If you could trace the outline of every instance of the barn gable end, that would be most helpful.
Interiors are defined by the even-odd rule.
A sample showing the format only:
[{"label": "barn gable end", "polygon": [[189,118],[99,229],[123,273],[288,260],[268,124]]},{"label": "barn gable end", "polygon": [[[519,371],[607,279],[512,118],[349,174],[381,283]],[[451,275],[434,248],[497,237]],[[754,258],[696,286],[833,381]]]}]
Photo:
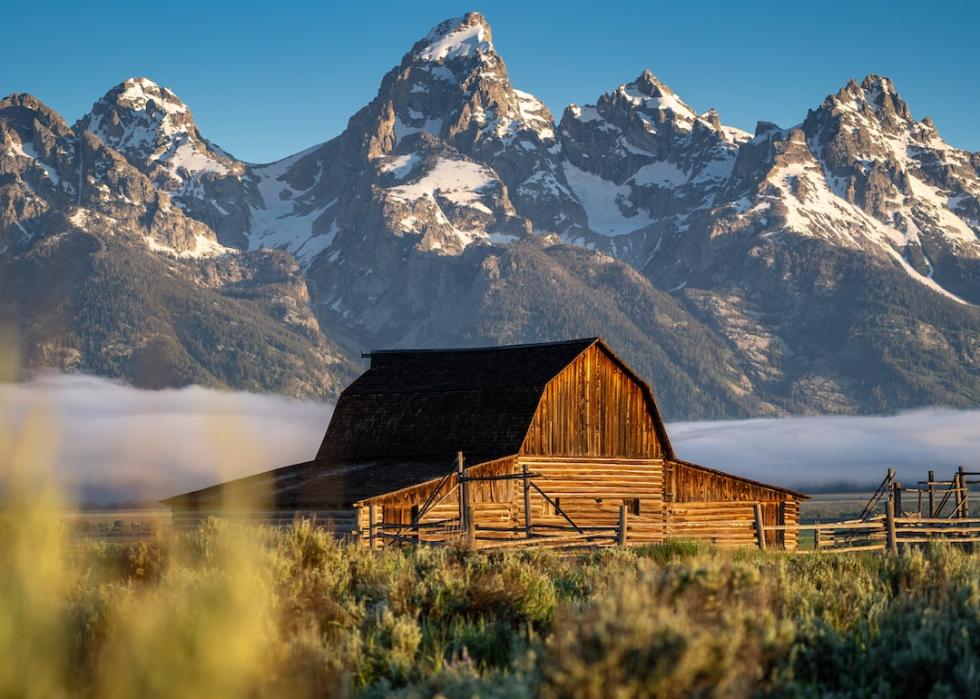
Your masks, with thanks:
[{"label": "barn gable end", "polygon": [[521,447],[521,454],[544,456],[588,456],[642,458],[662,458],[672,452],[652,391],[600,340],[596,340],[546,384]]}]

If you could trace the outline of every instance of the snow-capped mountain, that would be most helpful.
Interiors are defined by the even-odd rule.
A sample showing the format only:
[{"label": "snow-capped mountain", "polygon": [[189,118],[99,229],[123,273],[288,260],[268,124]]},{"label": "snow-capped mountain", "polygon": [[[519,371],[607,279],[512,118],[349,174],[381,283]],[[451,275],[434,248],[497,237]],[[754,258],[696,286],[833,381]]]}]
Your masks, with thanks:
[{"label": "snow-capped mountain", "polygon": [[286,247],[307,262],[336,241],[342,250],[344,240],[364,236],[363,226],[383,225],[386,235],[414,239],[418,249],[453,255],[475,242],[512,240],[535,229],[550,230],[573,213],[581,218],[580,209],[564,181],[552,115],[538,99],[512,88],[503,62],[493,47],[491,30],[482,16],[475,13],[442,23],[423,38],[383,80],[376,99],[352,117],[345,133],[328,143],[273,165],[254,168],[263,202],[253,210],[252,244]]},{"label": "snow-capped mountain", "polygon": [[213,228],[185,214],[171,199],[170,194],[94,134],[80,127],[70,128],[60,116],[30,95],[13,95],[0,101],[0,325],[20,340],[19,355],[28,367],[45,367],[112,375],[149,387],[191,383],[272,389],[296,395],[332,395],[354,368],[343,350],[324,336],[310,308],[306,283],[295,260],[282,252],[242,253],[219,243]]},{"label": "snow-capped mountain", "polygon": [[[600,97],[595,105],[567,107],[560,124],[564,171],[575,195],[585,208],[587,220],[582,226],[564,229],[565,238],[622,251],[637,242],[631,238],[656,239],[665,232],[686,230],[691,215],[711,207],[730,176],[739,148],[752,136],[736,128],[723,126],[716,111],[699,114],[647,70],[636,80]],[[605,242],[595,234],[612,239]]]},{"label": "snow-capped mountain", "polygon": [[250,203],[255,200],[246,177],[246,166],[203,138],[195,124],[191,111],[173,92],[146,78],[130,78],[113,88],[94,105],[91,111],[78,122],[76,129],[94,134],[107,146],[122,154],[128,162],[149,177],[157,188],[170,194],[174,202],[191,217],[204,223],[213,229],[223,243],[239,247],[245,244],[244,234],[248,227]]},{"label": "snow-capped mountain", "polygon": [[[234,333],[218,333],[213,322],[165,329],[162,349],[145,328],[106,345],[91,342],[92,327],[47,342],[29,361],[127,376],[148,356],[173,369],[169,381],[207,380],[327,396],[349,375],[357,352],[367,346],[459,345],[605,334],[653,380],[671,417],[887,410],[936,403],[976,407],[980,398],[980,156],[946,145],[931,120],[916,121],[889,79],[873,75],[826,98],[797,125],[785,129],[761,120],[753,134],[723,124],[717,111],[696,109],[648,71],[598,97],[594,105],[569,105],[558,124],[542,101],[513,87],[485,17],[474,12],[433,27],[383,79],[375,98],[351,117],[343,134],[272,164],[242,163],[202,136],[187,106],[170,90],[144,78],[129,79],[109,91],[73,128],[30,96],[14,95],[0,106],[0,286],[42,274],[46,251],[68,239],[106,248],[119,264],[94,276],[103,284],[123,273],[127,256],[180,282],[180,292],[168,291],[157,318],[174,318],[176,297],[247,305],[248,323],[225,315]],[[260,345],[275,350],[274,371],[249,369]],[[82,361],[62,346],[88,342]],[[272,323],[292,339],[272,340]]]},{"label": "snow-capped mountain", "polygon": [[224,251],[210,228],[186,216],[172,204],[168,194],[159,190],[117,152],[89,133],[70,129],[61,117],[29,95],[13,95],[0,101],[0,171],[8,182],[4,188],[7,209],[0,219],[0,239],[6,247],[29,241],[37,234],[50,232],[53,220],[67,219],[67,224],[83,230],[104,230],[136,240],[149,248],[187,257],[216,255]]}]

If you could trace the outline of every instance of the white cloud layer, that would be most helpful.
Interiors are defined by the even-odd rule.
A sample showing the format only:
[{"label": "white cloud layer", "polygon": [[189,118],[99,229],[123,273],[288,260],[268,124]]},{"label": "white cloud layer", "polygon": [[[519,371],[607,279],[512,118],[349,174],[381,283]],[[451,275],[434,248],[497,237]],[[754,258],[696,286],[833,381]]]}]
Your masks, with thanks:
[{"label": "white cloud layer", "polygon": [[[98,378],[74,376],[41,376],[28,383],[0,385],[0,418],[15,430],[34,414],[49,424],[58,452],[53,468],[58,481],[73,495],[88,502],[154,500],[230,478],[313,458],[333,410],[330,404],[266,395],[218,391],[198,387],[148,392]],[[678,457],[765,481],[803,489],[845,485],[860,487],[879,482],[888,466],[895,467],[907,485],[922,478],[930,467],[945,475],[958,464],[980,468],[980,411],[925,409],[884,417],[831,416],[679,423],[667,426]]]},{"label": "white cloud layer", "polygon": [[23,384],[0,385],[0,418],[16,426],[26,420],[43,420],[56,442],[56,459],[53,467],[57,480],[72,496],[88,502],[151,501],[224,480],[314,458],[333,407],[329,404],[296,400],[278,396],[212,390],[196,386],[159,391],[146,391],[99,378],[80,376],[46,375]]},{"label": "white cloud layer", "polygon": [[892,416],[822,416],[680,423],[668,424],[668,432],[678,457],[716,467],[753,478],[790,487],[823,489],[841,485],[856,487],[879,484],[889,466],[895,468],[900,481],[909,486],[925,478],[930,468],[947,477],[956,466],[963,465],[980,471],[980,411],[929,408],[903,412]]}]

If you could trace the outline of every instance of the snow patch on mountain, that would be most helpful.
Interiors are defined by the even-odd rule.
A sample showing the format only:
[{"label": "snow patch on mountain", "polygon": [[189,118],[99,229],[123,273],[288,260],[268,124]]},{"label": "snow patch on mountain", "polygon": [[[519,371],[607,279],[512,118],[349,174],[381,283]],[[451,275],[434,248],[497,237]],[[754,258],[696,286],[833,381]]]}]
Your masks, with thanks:
[{"label": "snow patch on mountain", "polygon": [[465,58],[484,52],[492,50],[489,28],[481,18],[475,21],[468,16],[446,21],[431,31],[423,40],[429,45],[417,54],[420,60],[436,62]]},{"label": "snow patch on mountain", "polygon": [[400,180],[408,176],[421,161],[421,158],[415,153],[387,157],[379,167],[379,171],[383,173],[389,173],[396,179]]},{"label": "snow patch on mountain", "polygon": [[198,259],[228,254],[234,254],[239,252],[232,248],[228,248],[217,242],[214,238],[202,235],[194,235],[194,248],[179,251],[171,246],[159,242],[151,236],[144,236],[144,242],[151,251],[165,253],[178,258],[189,259]]},{"label": "snow patch on mountain", "polygon": [[423,198],[435,199],[437,195],[459,205],[473,206],[489,212],[486,206],[478,203],[483,190],[497,182],[492,172],[484,166],[468,161],[439,158],[425,175],[415,182],[389,189],[388,193],[393,196],[409,200]]},{"label": "snow patch on mountain", "polygon": [[261,205],[250,208],[250,231],[248,246],[250,250],[269,249],[283,249],[296,256],[304,266],[331,244],[337,233],[337,225],[335,219],[325,226],[320,220],[338,204],[336,197],[320,206],[305,203],[303,195],[309,190],[297,191],[284,178],[298,161],[320,147],[316,146],[307,150],[272,164],[252,167],[252,174],[261,199]]},{"label": "snow patch on mountain", "polygon": [[686,183],[690,177],[676,164],[666,161],[658,161],[643,166],[631,177],[631,181],[638,186],[656,185],[670,187]]},{"label": "snow patch on mountain", "polygon": [[649,225],[653,222],[648,213],[642,210],[636,210],[632,213],[624,213],[624,206],[629,210],[629,198],[632,192],[628,185],[618,185],[597,175],[585,171],[566,161],[563,165],[564,173],[569,186],[587,213],[589,229],[603,235],[610,236],[626,235]]}]

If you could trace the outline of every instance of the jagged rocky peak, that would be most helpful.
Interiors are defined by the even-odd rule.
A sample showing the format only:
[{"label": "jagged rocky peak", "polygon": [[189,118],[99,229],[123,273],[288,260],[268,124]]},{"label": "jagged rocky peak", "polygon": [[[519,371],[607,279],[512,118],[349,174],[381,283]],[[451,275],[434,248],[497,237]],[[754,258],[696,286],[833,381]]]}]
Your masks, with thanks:
[{"label": "jagged rocky peak", "polygon": [[668,86],[647,69],[640,76],[599,97],[595,105],[572,105],[566,109],[561,122],[561,132],[567,139],[600,143],[626,157],[649,155],[677,160],[677,154],[670,154],[681,142],[687,150],[693,137],[696,150],[712,148],[714,143],[736,146],[750,139],[751,135],[741,130],[722,124],[719,114],[712,108],[700,115]]},{"label": "jagged rocky peak", "polygon": [[[491,169],[503,185],[498,208],[491,207],[493,220],[502,221],[513,218],[513,210],[502,203],[511,201],[536,228],[555,230],[561,220],[573,214],[576,207],[560,169],[560,146],[557,142],[552,114],[540,100],[511,86],[505,64],[493,47],[491,28],[480,13],[471,13],[442,23],[433,29],[404,56],[399,66],[386,74],[376,99],[352,119],[346,137],[352,136],[357,148],[364,147],[363,156],[383,178],[392,164],[382,159],[395,155],[406,160],[396,170],[407,181],[424,174],[425,167],[403,167],[408,162],[420,164],[426,161],[426,154],[416,148],[427,141],[415,139],[415,135],[433,136],[452,148],[463,161],[473,161]],[[467,171],[465,163],[453,170]]]},{"label": "jagged rocky peak", "polygon": [[62,117],[40,100],[28,93],[13,93],[0,100],[0,112],[3,116],[3,122],[12,128],[16,128],[21,133],[33,132],[38,125],[59,135],[67,135],[70,129]]},{"label": "jagged rocky peak", "polygon": [[159,121],[166,124],[167,128],[185,130],[189,127],[193,128],[193,120],[190,115],[190,110],[170,89],[163,87],[146,77],[135,77],[127,80],[112,89],[100,102],[110,103],[136,111],[143,111],[159,117]]},{"label": "jagged rocky peak", "polygon": [[852,79],[836,94],[828,97],[824,104],[825,107],[849,108],[869,117],[872,115],[887,124],[907,123],[912,120],[910,111],[907,105],[898,94],[891,79],[880,75],[870,74],[860,84]]},{"label": "jagged rocky peak", "polygon": [[[641,232],[653,250],[662,233],[687,231],[691,214],[705,209],[714,199],[714,194],[730,174],[739,146],[752,138],[747,132],[723,125],[717,111],[709,110],[700,115],[648,69],[637,78],[600,96],[594,105],[568,106],[559,125],[566,180],[588,216],[585,226],[567,232],[566,239],[600,245],[605,243],[589,235],[616,237]],[[633,246],[634,252],[645,246]]]},{"label": "jagged rocky peak", "polygon": [[412,54],[420,60],[441,63],[448,61],[467,60],[475,58],[492,60],[496,57],[492,41],[492,29],[480,12],[470,12],[462,17],[446,20],[435,27],[419,42],[412,48]]},{"label": "jagged rocky peak", "polygon": [[400,66],[386,76],[379,93],[382,117],[393,117],[390,138],[379,145],[384,152],[395,148],[404,136],[422,131],[442,137],[457,147],[467,148],[484,141],[504,141],[509,145],[523,131],[533,141],[553,143],[555,136],[552,116],[543,103],[532,95],[514,89],[509,80],[504,62],[493,48],[491,28],[482,14],[472,12],[462,17],[445,21],[433,29],[404,56]]},{"label": "jagged rocky peak", "polygon": [[120,152],[133,165],[153,178],[160,187],[175,191],[188,179],[199,173],[205,172],[218,175],[241,174],[243,166],[204,139],[197,128],[191,110],[170,90],[145,77],[129,79],[109,90],[78,123],[78,128],[95,134],[107,145]]},{"label": "jagged rocky peak", "polygon": [[38,233],[44,214],[73,199],[77,180],[76,149],[73,134],[60,116],[30,94],[14,94],[0,100],[0,250],[6,250],[12,246],[32,239]]},{"label": "jagged rocky peak", "polygon": [[129,78],[106,93],[76,125],[77,129],[93,134],[109,147],[119,152],[133,166],[149,177],[158,188],[169,193],[186,214],[212,228],[224,244],[244,248],[249,224],[248,205],[254,196],[244,178],[248,167],[202,137],[196,125],[191,110],[174,92],[145,77]]},{"label": "jagged rocky peak", "polygon": [[73,133],[61,116],[31,94],[11,94],[0,101],[0,173],[23,173],[32,168],[40,168],[55,184],[59,179],[54,171],[74,158]]},{"label": "jagged rocky peak", "polygon": [[615,91],[614,95],[627,101],[634,106],[644,108],[645,111],[669,111],[684,119],[693,120],[697,116],[692,108],[679,98],[674,91],[656,77],[649,69],[645,69],[641,75],[632,82],[622,85]]}]

